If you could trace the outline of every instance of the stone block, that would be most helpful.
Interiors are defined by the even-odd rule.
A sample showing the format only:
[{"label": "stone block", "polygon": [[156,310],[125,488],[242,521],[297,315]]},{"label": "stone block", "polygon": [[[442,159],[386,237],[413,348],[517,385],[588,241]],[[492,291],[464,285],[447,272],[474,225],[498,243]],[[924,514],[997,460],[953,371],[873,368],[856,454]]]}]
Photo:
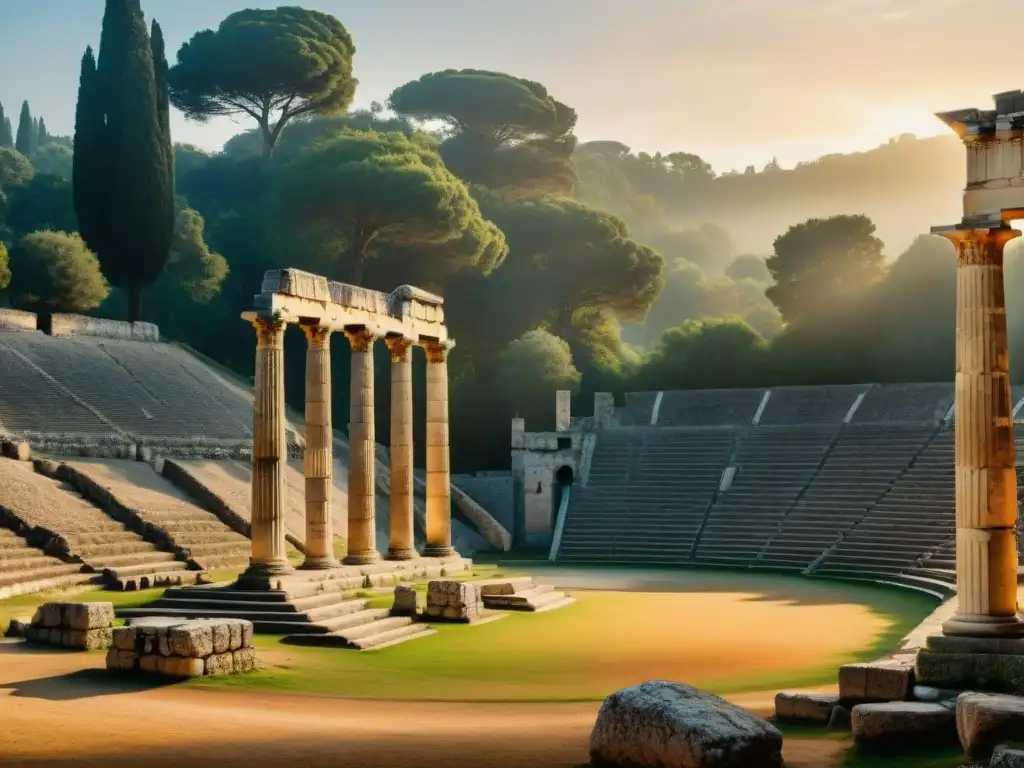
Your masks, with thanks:
[{"label": "stone block", "polygon": [[592,765],[601,768],[613,766],[641,766],[649,768],[782,768],[782,734],[771,724],[718,697],[683,684],[663,681],[651,681],[615,692],[602,704],[590,737],[589,751]]},{"label": "stone block", "polygon": [[242,648],[247,648],[252,647],[253,643],[254,628],[252,622],[247,620],[240,620],[240,624],[242,625]]},{"label": "stone block", "polygon": [[228,675],[233,674],[234,670],[233,661],[233,655],[230,651],[229,653],[209,655],[205,660],[205,675]]},{"label": "stone block", "polygon": [[230,645],[230,629],[227,623],[222,621],[210,621],[211,629],[213,649],[213,654],[222,654],[227,653],[231,650]]},{"label": "stone block", "polygon": [[211,623],[197,621],[180,624],[169,628],[168,633],[170,645],[174,655],[185,657],[200,658],[205,658],[213,653],[213,633]]},{"label": "stone block", "polygon": [[132,627],[117,627],[112,629],[112,644],[114,648],[124,651],[134,651],[136,648],[136,630]]},{"label": "stone block", "polygon": [[64,647],[73,648],[76,638],[73,637],[74,630],[70,630],[62,627],[60,630],[51,629],[50,640],[50,645],[59,645]]},{"label": "stone block", "polygon": [[136,658],[135,654],[130,651],[121,650],[111,646],[106,655],[106,665],[107,669],[131,670],[135,668]]},{"label": "stone block", "polygon": [[912,696],[914,700],[930,702],[944,702],[950,700],[954,700],[963,692],[958,690],[938,688],[930,686],[919,685],[915,685],[912,690]]},{"label": "stone block", "polygon": [[958,737],[967,757],[973,760],[989,757],[997,745],[1008,742],[1024,742],[1024,698],[1004,695],[969,692],[958,696],[955,712]]},{"label": "stone block", "polygon": [[114,619],[114,611],[112,603],[106,602],[87,602],[89,603],[68,604],[64,609],[64,625],[70,629],[83,631],[95,629],[112,628]]},{"label": "stone block", "polygon": [[41,618],[37,623],[34,619],[33,623],[39,626],[50,628],[61,627],[64,623],[64,603],[47,603],[41,606],[37,614]]},{"label": "stone block", "polygon": [[827,726],[827,730],[835,732],[847,732],[851,730],[852,726],[851,719],[852,715],[849,709],[840,705],[833,708]]},{"label": "stone block", "polygon": [[848,664],[840,667],[839,676],[839,695],[842,700],[869,702],[878,702],[901,701],[907,699],[914,684],[914,664],[908,660],[885,660],[873,662]]},{"label": "stone block", "polygon": [[110,627],[85,630],[62,630],[62,644],[66,647],[82,650],[99,650],[111,648],[113,639],[113,631]]},{"label": "stone block", "polygon": [[255,649],[250,647],[237,650],[232,652],[233,664],[233,672],[237,674],[251,671],[257,668]]},{"label": "stone block", "polygon": [[40,627],[32,627],[34,638],[35,641],[41,644],[48,644],[51,630],[49,628],[38,626]]},{"label": "stone block", "polygon": [[159,674],[161,661],[164,658],[156,654],[151,654],[149,655],[144,655],[139,658],[139,665],[141,670],[148,673]]},{"label": "stone block", "polygon": [[931,686],[951,689],[970,690],[983,690],[991,692],[1024,695],[1024,656],[1016,654],[956,653],[939,652],[923,649],[918,652],[915,673],[918,682]]},{"label": "stone block", "polygon": [[27,637],[26,632],[30,625],[28,623],[18,619],[12,619],[9,624],[4,636],[11,638],[23,638]]},{"label": "stone block", "polygon": [[416,616],[417,612],[417,594],[414,588],[406,586],[396,586],[394,592],[394,602],[391,611],[392,615],[412,617]]},{"label": "stone block", "polygon": [[816,694],[781,692],[775,696],[775,709],[777,718],[804,720],[823,723],[828,723],[832,714],[832,710],[839,704],[839,696],[832,694]]},{"label": "stone block", "polygon": [[1000,746],[995,749],[987,768],[1024,768],[1024,750],[1010,748]]},{"label": "stone block", "polygon": [[229,648],[233,651],[243,648],[243,629],[242,622],[238,620],[229,620],[227,624],[229,631]]},{"label": "stone block", "polygon": [[861,746],[907,746],[924,743],[936,743],[943,744],[955,741],[956,733],[956,718],[953,712],[937,703],[900,701],[863,704],[853,707],[851,721],[855,743]]},{"label": "stone block", "polygon": [[173,656],[169,657],[161,656],[159,659],[159,672],[165,676],[186,678],[189,677],[198,677],[204,675],[204,660],[197,658],[186,658]]}]

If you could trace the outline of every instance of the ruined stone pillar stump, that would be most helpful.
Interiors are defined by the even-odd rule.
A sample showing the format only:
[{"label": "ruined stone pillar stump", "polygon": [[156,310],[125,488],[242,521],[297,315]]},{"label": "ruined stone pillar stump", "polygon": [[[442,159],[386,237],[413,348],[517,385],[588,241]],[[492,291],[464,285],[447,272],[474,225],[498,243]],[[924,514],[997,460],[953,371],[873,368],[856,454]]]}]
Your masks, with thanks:
[{"label": "ruined stone pillar stump", "polygon": [[942,626],[944,635],[976,637],[1024,636],[1024,626],[1017,614],[1017,556],[1015,528],[1018,516],[1014,462],[1014,443],[1003,273],[1004,244],[1021,233],[1007,227],[984,229],[959,229],[943,233],[957,248],[955,457],[956,479],[956,556],[958,612]]},{"label": "ruined stone pillar stump", "polygon": [[375,471],[374,378],[373,350],[377,335],[372,328],[358,327],[344,330],[352,349],[349,438],[350,448],[348,495],[348,552],[343,562],[350,565],[361,565],[378,561],[381,557],[376,548],[375,507],[376,495]]},{"label": "ruined stone pillar stump", "polygon": [[426,343],[424,347],[427,355],[426,416],[426,514],[427,542],[424,555],[432,557],[446,557],[458,554],[451,543],[451,505],[447,357],[454,343],[450,341],[446,343]]},{"label": "ruined stone pillar stump", "polygon": [[251,503],[251,522],[252,552],[249,566],[239,579],[240,583],[267,588],[269,578],[294,572],[287,560],[285,530],[287,445],[285,423],[284,376],[284,323],[276,317],[258,317],[251,321],[257,333],[257,343],[253,416],[253,437]]},{"label": "ruined stone pillar stump", "polygon": [[414,539],[413,500],[413,404],[411,350],[411,340],[403,337],[393,337],[386,340],[391,356],[391,412],[390,445],[391,480],[390,511],[390,541],[387,560],[409,560],[417,557]]},{"label": "ruined stone pillar stump", "polygon": [[332,505],[331,501],[333,482],[333,450],[330,342],[330,328],[316,325],[302,325],[307,340],[305,422],[306,444],[304,455],[305,515],[305,559],[301,567],[305,569],[328,569],[337,565],[333,549]]}]

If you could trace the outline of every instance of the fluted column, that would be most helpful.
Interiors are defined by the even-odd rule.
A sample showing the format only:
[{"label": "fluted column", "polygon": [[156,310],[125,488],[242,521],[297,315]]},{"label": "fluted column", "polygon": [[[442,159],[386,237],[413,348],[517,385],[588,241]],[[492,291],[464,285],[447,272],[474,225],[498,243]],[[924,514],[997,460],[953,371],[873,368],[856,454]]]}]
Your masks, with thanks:
[{"label": "fluted column", "polygon": [[252,323],[257,333],[257,342],[253,412],[253,441],[251,495],[251,536],[252,546],[250,564],[242,579],[258,580],[264,577],[293,572],[287,561],[284,519],[286,504],[286,478],[287,450],[285,424],[284,373],[284,323],[276,318],[257,317]]},{"label": "fluted column", "polygon": [[408,560],[417,557],[414,539],[413,504],[413,398],[412,387],[411,340],[404,337],[393,337],[386,340],[391,356],[391,414],[390,437],[391,490],[390,501],[390,542],[387,558],[391,560]]},{"label": "fluted column", "polygon": [[331,389],[330,328],[318,325],[302,325],[307,340],[306,373],[305,426],[306,445],[304,456],[305,512],[305,540],[306,552],[302,569],[327,569],[337,565],[334,555],[331,499],[333,483],[333,437],[331,419]]},{"label": "fluted column", "polygon": [[355,328],[344,331],[352,350],[349,439],[350,447],[348,494],[348,553],[343,563],[356,565],[374,562],[380,559],[376,546],[375,511],[375,441],[374,418],[374,376],[373,347],[377,337],[372,329]]},{"label": "fluted column", "polygon": [[1017,616],[1017,556],[1015,526],[1018,517],[1014,463],[1014,444],[1003,273],[1003,251],[1006,243],[1021,233],[1007,228],[957,230],[945,234],[957,248],[955,465],[956,471],[956,561],[958,596],[958,612],[942,626],[944,634],[982,637],[1024,634],[1024,626]]},{"label": "fluted column", "polygon": [[426,413],[426,512],[427,542],[424,555],[434,557],[442,557],[457,554],[451,543],[451,512],[447,357],[454,342],[428,343],[424,345],[427,357]]}]

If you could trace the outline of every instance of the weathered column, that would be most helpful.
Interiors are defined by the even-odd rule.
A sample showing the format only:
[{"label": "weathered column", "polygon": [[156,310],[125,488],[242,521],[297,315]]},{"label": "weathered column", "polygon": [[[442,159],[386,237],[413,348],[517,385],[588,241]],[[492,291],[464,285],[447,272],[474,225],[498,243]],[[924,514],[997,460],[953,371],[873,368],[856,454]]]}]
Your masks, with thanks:
[{"label": "weathered column", "polygon": [[265,580],[269,577],[293,572],[286,558],[285,526],[287,449],[285,425],[284,374],[284,323],[276,318],[257,317],[252,322],[257,334],[257,342],[253,412],[253,438],[251,500],[251,563],[240,580],[244,582],[255,582],[254,586],[269,586]]},{"label": "weathered column", "polygon": [[307,340],[305,422],[306,447],[304,457],[305,511],[305,538],[306,552],[302,569],[327,569],[337,565],[333,549],[332,505],[333,469],[333,440],[331,412],[332,398],[331,388],[330,329],[320,325],[302,325]]},{"label": "weathered column", "polygon": [[390,542],[387,558],[391,560],[408,560],[417,557],[414,538],[413,507],[413,398],[412,389],[411,340],[404,337],[393,337],[386,340],[391,356],[391,415],[390,438],[391,489],[390,502]]},{"label": "weathered column", "polygon": [[426,414],[426,514],[427,542],[424,555],[434,557],[443,557],[457,554],[451,543],[451,509],[447,357],[454,343],[449,341],[445,343],[428,343],[424,345],[427,357]]},{"label": "weathered column", "polygon": [[943,634],[978,637],[1024,634],[1024,626],[1017,616],[1017,553],[1015,527],[1018,515],[1014,463],[1014,444],[1003,273],[1004,244],[1021,233],[1008,228],[957,230],[943,233],[957,248],[955,457],[956,479],[956,559],[958,598],[958,612],[943,625]]},{"label": "weathered column", "polygon": [[376,547],[375,510],[375,469],[374,378],[373,347],[377,337],[373,329],[356,327],[344,330],[352,349],[349,438],[350,450],[348,492],[348,552],[343,563],[356,565],[370,563],[381,559]]}]

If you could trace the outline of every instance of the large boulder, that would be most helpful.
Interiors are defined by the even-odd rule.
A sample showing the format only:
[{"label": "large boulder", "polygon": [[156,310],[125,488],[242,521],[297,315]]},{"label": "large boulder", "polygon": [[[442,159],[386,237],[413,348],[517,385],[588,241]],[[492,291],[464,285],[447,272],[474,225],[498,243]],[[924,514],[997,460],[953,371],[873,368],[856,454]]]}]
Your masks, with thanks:
[{"label": "large boulder", "polygon": [[854,739],[859,746],[905,746],[924,743],[955,743],[956,729],[956,718],[952,711],[938,703],[905,701],[856,705],[853,709],[851,721]]},{"label": "large boulder", "polygon": [[1006,695],[966,692],[957,697],[956,712],[957,733],[966,755],[975,760],[990,756],[997,745],[1007,742],[1024,742],[1024,698]]},{"label": "large boulder", "polygon": [[768,722],[716,696],[681,683],[662,681],[650,681],[612,693],[600,708],[590,739],[591,764],[600,768],[782,768],[782,733]]}]

